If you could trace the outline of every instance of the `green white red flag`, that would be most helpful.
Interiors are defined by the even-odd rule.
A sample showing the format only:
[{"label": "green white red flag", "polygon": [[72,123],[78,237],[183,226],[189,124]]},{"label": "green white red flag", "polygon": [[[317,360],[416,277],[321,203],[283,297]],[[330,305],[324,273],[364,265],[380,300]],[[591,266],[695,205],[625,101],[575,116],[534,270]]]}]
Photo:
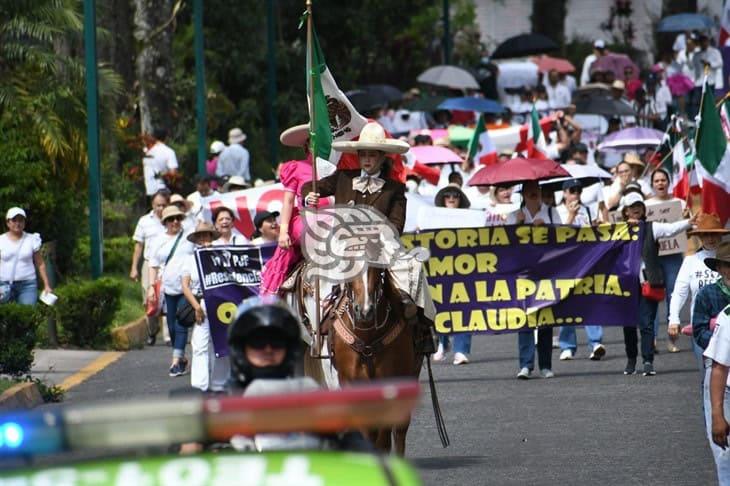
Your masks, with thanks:
[{"label": "green white red flag", "polygon": [[491,139],[482,114],[480,114],[473,134],[468,146],[468,159],[474,162],[475,165],[490,165],[497,163],[497,153],[496,148]]}]

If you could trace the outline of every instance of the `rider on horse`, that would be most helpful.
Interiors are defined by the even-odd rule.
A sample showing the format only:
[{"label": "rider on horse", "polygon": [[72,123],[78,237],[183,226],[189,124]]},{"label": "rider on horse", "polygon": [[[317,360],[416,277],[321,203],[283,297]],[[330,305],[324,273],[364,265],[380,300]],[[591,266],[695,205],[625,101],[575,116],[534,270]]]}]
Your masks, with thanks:
[{"label": "rider on horse", "polygon": [[[405,184],[390,178],[391,163],[386,154],[403,154],[409,150],[409,145],[405,142],[386,137],[384,129],[378,123],[372,122],[364,126],[357,141],[347,142],[333,142],[332,148],[338,151],[357,154],[359,160],[360,170],[338,170],[330,176],[323,178],[317,182],[318,193],[312,192],[312,182],[303,185],[301,194],[307,194],[305,201],[306,206],[318,205],[320,197],[334,196],[335,205],[369,205],[381,212],[392,224],[400,236],[404,227],[406,216]],[[431,354],[434,350],[431,329],[435,311],[422,270],[416,273],[421,281],[416,285],[409,281],[411,272],[403,268],[402,260],[398,260],[391,268],[395,283],[399,287],[404,308],[404,317],[416,330],[417,351],[421,354]]]}]

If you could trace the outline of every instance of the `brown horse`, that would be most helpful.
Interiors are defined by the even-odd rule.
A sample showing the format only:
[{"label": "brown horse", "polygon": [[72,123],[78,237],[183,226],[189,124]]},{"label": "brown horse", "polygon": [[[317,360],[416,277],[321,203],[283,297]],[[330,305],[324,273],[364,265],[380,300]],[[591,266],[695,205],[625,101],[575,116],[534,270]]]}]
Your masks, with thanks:
[{"label": "brown horse", "polygon": [[[341,384],[345,386],[351,382],[399,377],[418,378],[423,358],[416,355],[413,334],[415,330],[404,321],[400,294],[387,269],[370,267],[360,277],[344,285],[343,294],[336,307],[330,331],[335,367]],[[394,438],[396,454],[404,456],[406,436],[410,422],[410,418],[407,424],[367,432],[368,437],[378,449],[387,452],[391,450],[391,434]]]}]

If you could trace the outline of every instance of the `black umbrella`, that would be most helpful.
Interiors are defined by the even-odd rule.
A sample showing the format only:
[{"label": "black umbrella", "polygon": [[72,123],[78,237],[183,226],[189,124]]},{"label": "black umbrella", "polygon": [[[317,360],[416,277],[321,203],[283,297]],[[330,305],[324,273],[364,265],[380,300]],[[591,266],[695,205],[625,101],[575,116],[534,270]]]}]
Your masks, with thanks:
[{"label": "black umbrella", "polygon": [[391,85],[383,84],[376,84],[372,85],[363,86],[362,90],[370,94],[375,99],[383,104],[400,101],[403,99],[403,93],[397,88]]},{"label": "black umbrella", "polygon": [[433,112],[439,110],[438,106],[447,98],[443,96],[430,96],[426,95],[428,96],[419,97],[412,100],[404,104],[404,108],[412,111],[416,111]]},{"label": "black umbrella", "polygon": [[579,96],[574,102],[576,106],[576,113],[587,114],[592,114],[608,116],[635,116],[636,112],[629,104],[623,101],[614,99],[610,96],[602,95],[595,95],[593,96]]},{"label": "black umbrella", "polygon": [[380,101],[371,93],[363,90],[354,90],[344,93],[358,112],[362,114],[373,111],[385,106],[388,103]]},{"label": "black umbrella", "polygon": [[559,47],[553,40],[541,34],[531,33],[533,34],[522,34],[509,38],[497,46],[491,57],[494,59],[500,59],[520,57],[545,53],[557,50]]}]

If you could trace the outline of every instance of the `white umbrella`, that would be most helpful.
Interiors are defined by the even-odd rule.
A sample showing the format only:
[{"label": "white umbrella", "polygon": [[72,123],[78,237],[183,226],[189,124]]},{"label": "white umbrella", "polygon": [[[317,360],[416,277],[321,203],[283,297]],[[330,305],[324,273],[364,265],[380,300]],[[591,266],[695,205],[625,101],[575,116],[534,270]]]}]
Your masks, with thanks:
[{"label": "white umbrella", "polygon": [[596,165],[564,164],[560,166],[570,173],[570,177],[563,177],[546,180],[539,184],[560,188],[563,182],[567,180],[577,179],[581,181],[584,187],[600,181],[604,181],[611,180],[613,176],[608,172]]},{"label": "white umbrella", "polygon": [[510,62],[504,62],[498,63],[499,74],[497,78],[498,87],[503,89],[508,88],[517,88],[527,86],[536,86],[538,82],[538,67],[535,63],[527,61],[521,62],[514,61]]},{"label": "white umbrella", "polygon": [[598,149],[602,151],[607,150],[613,150],[617,151],[626,150],[639,150],[643,148],[652,148],[660,144],[664,137],[664,133],[658,130],[642,127],[631,127],[613,133],[609,135],[598,145]]},{"label": "white umbrella", "polygon": [[479,89],[480,87],[473,75],[464,69],[448,65],[440,65],[429,68],[418,76],[417,80],[422,83],[451,88],[456,89]]}]

